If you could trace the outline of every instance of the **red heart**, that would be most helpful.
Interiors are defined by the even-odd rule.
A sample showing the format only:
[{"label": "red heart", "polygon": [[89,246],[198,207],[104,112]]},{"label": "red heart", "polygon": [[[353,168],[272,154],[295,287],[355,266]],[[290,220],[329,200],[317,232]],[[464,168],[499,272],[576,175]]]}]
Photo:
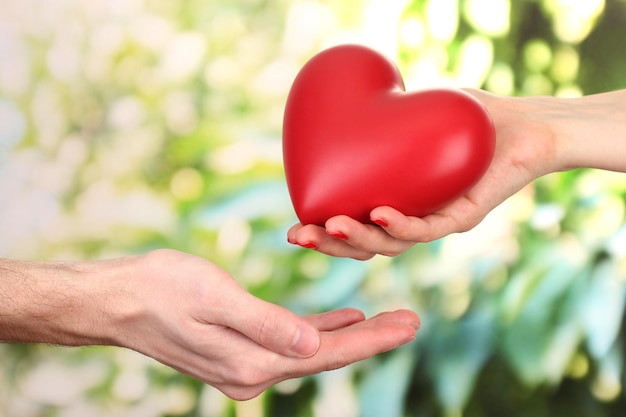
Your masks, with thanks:
[{"label": "red heart", "polygon": [[433,212],[467,192],[484,174],[493,157],[495,142],[493,123],[485,108],[474,98],[461,90],[437,89],[406,93],[401,75],[395,65],[378,53],[364,46],[344,45],[328,49],[313,57],[302,69],[295,79],[288,97],[284,114],[283,145],[285,172],[290,195],[297,215],[302,223],[322,225],[332,216],[344,214],[364,223],[370,222],[369,213],[373,208],[384,205],[393,207],[406,215],[423,216]]}]

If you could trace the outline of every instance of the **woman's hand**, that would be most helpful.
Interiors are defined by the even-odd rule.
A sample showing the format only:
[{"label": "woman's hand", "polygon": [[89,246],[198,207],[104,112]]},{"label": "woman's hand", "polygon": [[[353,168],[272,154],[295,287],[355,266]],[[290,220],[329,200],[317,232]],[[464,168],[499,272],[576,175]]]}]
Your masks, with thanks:
[{"label": "woman's hand", "polygon": [[466,231],[474,227],[496,206],[538,177],[557,169],[555,134],[552,127],[544,119],[541,104],[529,99],[512,98],[496,96],[480,90],[467,90],[483,103],[493,118],[496,131],[496,146],[493,161],[482,179],[463,196],[437,211],[421,218],[405,216],[391,207],[377,207],[369,214],[373,224],[362,224],[346,216],[337,216],[329,219],[324,227],[297,224],[288,231],[288,240],[292,243],[314,249],[333,256],[348,257],[364,260],[379,254],[394,256],[403,252],[420,242],[433,241],[449,234]]},{"label": "woman's hand", "polygon": [[492,210],[509,197],[537,178],[548,173],[586,167],[622,172],[626,172],[626,90],[574,98],[538,97],[506,97],[494,95],[480,90],[466,90],[484,104],[493,119],[496,132],[496,147],[493,161],[482,179],[463,196],[433,213],[422,218],[408,217],[389,207],[377,207],[369,214],[373,224],[361,224],[345,216],[333,217],[326,222],[325,227],[297,224],[288,231],[288,241],[331,255],[366,260],[377,254],[393,256],[404,252],[416,243],[432,241],[453,233],[464,232],[476,226]]}]

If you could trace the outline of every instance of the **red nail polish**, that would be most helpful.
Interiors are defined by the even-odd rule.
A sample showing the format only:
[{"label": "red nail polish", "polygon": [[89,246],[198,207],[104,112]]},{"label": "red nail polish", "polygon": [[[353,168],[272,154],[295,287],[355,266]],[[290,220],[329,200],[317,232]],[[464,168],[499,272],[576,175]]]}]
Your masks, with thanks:
[{"label": "red nail polish", "polygon": [[388,224],[385,220],[376,218],[377,219],[371,219],[374,223],[382,227],[387,227],[388,225]]},{"label": "red nail polish", "polygon": [[339,239],[343,240],[347,240],[348,238],[348,236],[344,234],[345,233],[339,231],[335,232],[329,232],[327,231],[328,234],[333,237]]},{"label": "red nail polish", "polygon": [[288,243],[293,244],[297,244],[297,242],[296,241],[292,239],[288,236],[287,239]]},{"label": "red nail polish", "polygon": [[309,249],[317,249],[317,245],[315,243],[311,242],[306,242],[298,245],[302,246],[301,247]]}]

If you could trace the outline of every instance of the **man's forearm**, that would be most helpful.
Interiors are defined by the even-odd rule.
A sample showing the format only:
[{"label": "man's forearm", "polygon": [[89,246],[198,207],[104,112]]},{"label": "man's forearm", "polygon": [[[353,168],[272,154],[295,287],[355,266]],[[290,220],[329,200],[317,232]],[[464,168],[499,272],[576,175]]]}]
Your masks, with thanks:
[{"label": "man's forearm", "polygon": [[102,299],[94,296],[98,290],[98,283],[85,265],[80,263],[19,261],[0,259],[0,341],[9,342],[28,342],[57,344],[71,346],[77,345],[98,344],[106,342],[102,326],[103,316],[97,312],[102,310]]}]

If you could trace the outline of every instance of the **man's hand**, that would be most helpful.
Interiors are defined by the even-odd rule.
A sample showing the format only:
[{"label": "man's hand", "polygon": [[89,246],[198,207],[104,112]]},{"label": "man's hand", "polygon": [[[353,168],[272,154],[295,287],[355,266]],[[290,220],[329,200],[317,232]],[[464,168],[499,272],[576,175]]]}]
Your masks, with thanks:
[{"label": "man's hand", "polygon": [[397,347],[414,339],[420,321],[417,315],[407,310],[381,314],[367,320],[359,310],[345,309],[302,318],[283,308],[256,298],[242,288],[229,274],[205,259],[173,250],[158,250],[145,255],[82,263],[48,263],[0,261],[0,340],[22,342],[40,342],[74,346],[79,345],[108,344],[133,349],[213,386],[235,399],[250,399],[279,381],[335,369]]}]

